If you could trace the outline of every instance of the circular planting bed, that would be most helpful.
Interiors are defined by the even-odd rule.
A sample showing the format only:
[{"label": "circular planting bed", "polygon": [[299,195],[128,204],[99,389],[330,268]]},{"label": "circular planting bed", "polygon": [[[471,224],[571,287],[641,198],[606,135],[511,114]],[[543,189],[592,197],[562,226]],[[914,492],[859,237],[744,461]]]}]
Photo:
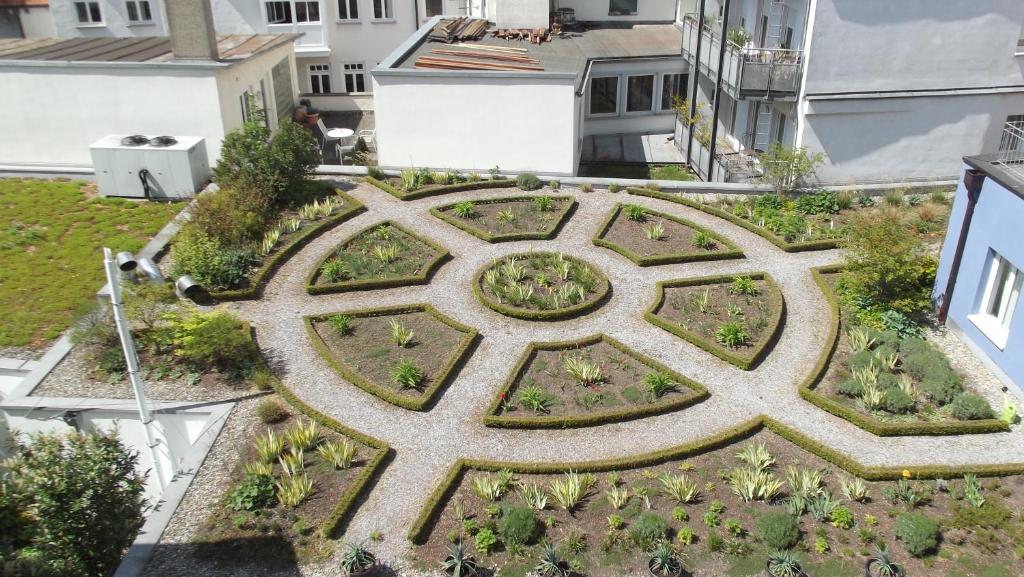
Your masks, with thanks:
[{"label": "circular planting bed", "polygon": [[527,320],[558,320],[578,315],[591,310],[603,302],[612,289],[608,280],[595,266],[580,259],[553,252],[532,252],[508,256],[492,262],[481,269],[474,280],[474,291],[477,297],[484,305],[504,315]]}]

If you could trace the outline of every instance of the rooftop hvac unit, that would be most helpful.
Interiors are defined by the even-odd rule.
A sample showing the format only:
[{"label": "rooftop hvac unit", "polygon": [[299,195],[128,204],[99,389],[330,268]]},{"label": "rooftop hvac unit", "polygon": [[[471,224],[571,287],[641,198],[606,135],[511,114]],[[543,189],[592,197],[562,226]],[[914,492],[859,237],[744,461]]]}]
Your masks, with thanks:
[{"label": "rooftop hvac unit", "polygon": [[211,175],[204,138],[181,136],[110,135],[89,146],[100,195],[135,198],[170,199],[190,197],[201,190]]}]

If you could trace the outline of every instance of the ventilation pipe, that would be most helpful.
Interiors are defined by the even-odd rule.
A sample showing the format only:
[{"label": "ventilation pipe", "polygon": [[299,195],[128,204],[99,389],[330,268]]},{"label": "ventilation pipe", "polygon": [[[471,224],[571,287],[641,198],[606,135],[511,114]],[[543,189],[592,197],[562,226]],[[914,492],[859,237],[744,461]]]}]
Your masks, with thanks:
[{"label": "ventilation pipe", "polygon": [[975,169],[967,169],[962,180],[967,193],[967,203],[951,266],[937,316],[940,323],[945,323],[948,316],[949,309],[952,298],[972,220],[976,205],[979,199],[986,175],[983,171]]}]

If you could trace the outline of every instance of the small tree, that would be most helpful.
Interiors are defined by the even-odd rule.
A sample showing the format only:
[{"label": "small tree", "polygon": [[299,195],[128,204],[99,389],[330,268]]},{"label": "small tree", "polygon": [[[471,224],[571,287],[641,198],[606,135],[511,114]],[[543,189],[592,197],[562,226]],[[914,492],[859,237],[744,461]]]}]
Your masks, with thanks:
[{"label": "small tree", "polygon": [[814,175],[816,167],[824,162],[825,156],[821,153],[809,154],[806,148],[793,148],[774,143],[760,158],[763,169],[761,180],[772,185],[776,193],[780,195],[791,192],[806,185],[806,180]]},{"label": "small tree", "polygon": [[[3,529],[0,542],[20,557],[37,559],[47,569],[55,574],[77,577],[91,577],[108,574],[118,563],[142,525],[144,505],[144,475],[137,472],[138,454],[124,447],[118,438],[116,431],[105,433],[33,434],[27,443],[15,443],[12,457],[4,462],[5,473],[0,480],[0,517]],[[10,514],[16,514],[19,520],[13,522]]]}]

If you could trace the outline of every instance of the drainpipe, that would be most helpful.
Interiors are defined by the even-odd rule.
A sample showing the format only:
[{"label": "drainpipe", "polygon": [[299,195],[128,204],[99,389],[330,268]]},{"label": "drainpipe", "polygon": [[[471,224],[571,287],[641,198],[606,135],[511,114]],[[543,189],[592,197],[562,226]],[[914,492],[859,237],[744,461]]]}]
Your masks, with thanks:
[{"label": "drainpipe", "polygon": [[703,17],[706,6],[706,0],[699,0],[699,6],[696,20],[697,36],[696,52],[694,58],[693,85],[689,118],[686,119],[688,136],[686,158],[687,165],[690,165],[692,156],[692,145],[693,141],[692,126],[688,124],[689,119],[694,117],[696,113],[700,72],[700,59],[703,35]]},{"label": "drainpipe", "polygon": [[986,175],[983,171],[975,169],[967,169],[964,175],[963,180],[967,195],[968,203],[966,207],[946,286],[937,316],[940,323],[945,323],[947,318],[966,242],[970,228],[974,211],[979,198]]},{"label": "drainpipe", "polygon": [[714,96],[712,120],[712,129],[711,140],[709,150],[709,159],[708,178],[711,182],[715,160],[719,113],[722,88],[722,79],[724,68],[724,61],[727,45],[727,36],[730,5],[730,0],[724,0],[723,16],[722,23],[722,36],[720,40],[720,47],[718,69]]}]

